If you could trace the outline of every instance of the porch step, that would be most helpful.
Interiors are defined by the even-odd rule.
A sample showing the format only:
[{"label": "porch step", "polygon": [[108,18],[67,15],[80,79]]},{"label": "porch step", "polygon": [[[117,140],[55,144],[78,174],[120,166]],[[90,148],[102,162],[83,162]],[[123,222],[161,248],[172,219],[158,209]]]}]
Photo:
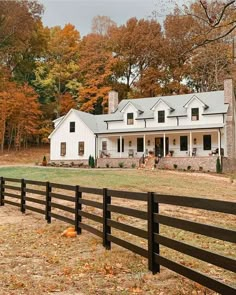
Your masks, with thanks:
[{"label": "porch step", "polygon": [[147,159],[145,159],[146,164],[145,162],[145,168],[148,169],[152,169],[154,167],[155,163],[155,157],[147,157]]},{"label": "porch step", "polygon": [[152,156],[148,156],[144,158],[144,165],[143,162],[141,165],[140,163],[140,168],[151,169],[153,169],[155,167],[156,161],[156,157]]}]

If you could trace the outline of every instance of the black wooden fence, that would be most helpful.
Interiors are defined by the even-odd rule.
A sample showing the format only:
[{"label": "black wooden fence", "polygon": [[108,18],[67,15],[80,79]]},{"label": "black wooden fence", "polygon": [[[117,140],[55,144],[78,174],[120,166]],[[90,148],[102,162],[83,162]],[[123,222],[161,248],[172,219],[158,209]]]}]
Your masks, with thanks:
[{"label": "black wooden fence", "polygon": [[[48,223],[51,223],[51,218],[55,218],[75,226],[77,233],[81,234],[82,229],[90,232],[98,236],[103,239],[103,246],[107,249],[111,249],[111,243],[114,243],[148,259],[148,267],[154,274],[160,271],[160,265],[161,265],[211,289],[222,294],[236,294],[236,290],[232,284],[228,285],[224,283],[224,278],[220,281],[206,275],[163,256],[160,252],[160,245],[198,259],[234,273],[236,273],[236,260],[228,257],[169,238],[159,233],[159,226],[163,225],[232,243],[236,243],[236,230],[222,228],[164,215],[159,212],[159,204],[164,204],[201,209],[211,211],[229,214],[236,215],[236,202],[230,202],[198,198],[164,195],[153,193],[132,192],[93,188],[53,183],[20,179],[6,178],[1,177],[0,188],[0,206],[7,204],[19,207],[22,213],[30,210],[44,215]],[[144,220],[147,225],[145,230],[112,219],[112,213],[120,214]],[[129,241],[125,240],[112,234],[112,229],[117,229],[143,239],[147,240],[147,249],[140,247]],[[113,198],[118,199],[133,200],[137,202],[145,202],[147,210],[145,211],[120,206],[112,204]],[[87,212],[82,207],[87,206],[101,210],[102,214],[101,216]],[[85,194],[90,194],[99,196],[101,201],[85,199]],[[97,228],[88,224],[83,220],[91,220],[96,223],[100,224],[100,230]],[[65,214],[70,213],[70,218]],[[64,212],[59,214],[57,211]]]}]

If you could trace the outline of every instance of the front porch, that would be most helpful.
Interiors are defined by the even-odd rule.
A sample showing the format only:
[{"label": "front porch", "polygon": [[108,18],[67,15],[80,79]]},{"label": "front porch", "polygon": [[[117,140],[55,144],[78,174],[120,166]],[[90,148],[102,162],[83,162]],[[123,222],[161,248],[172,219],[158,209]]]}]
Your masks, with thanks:
[{"label": "front porch", "polygon": [[206,130],[162,132],[139,134],[126,134],[103,136],[98,137],[97,149],[97,167],[118,167],[122,166],[127,167],[140,167],[146,157],[145,163],[147,164],[147,158],[155,158],[157,161],[151,160],[149,162],[148,167],[152,167],[172,169],[180,169],[200,171],[216,171],[216,162],[217,156],[224,156],[225,151],[224,146],[224,137],[219,129],[210,129]]}]

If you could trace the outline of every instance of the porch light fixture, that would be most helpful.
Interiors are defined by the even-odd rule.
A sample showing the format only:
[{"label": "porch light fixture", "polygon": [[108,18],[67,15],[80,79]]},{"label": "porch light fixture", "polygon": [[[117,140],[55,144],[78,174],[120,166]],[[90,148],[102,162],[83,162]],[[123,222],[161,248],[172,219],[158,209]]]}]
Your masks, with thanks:
[{"label": "porch light fixture", "polygon": [[148,140],[147,143],[148,146],[150,146],[150,140]]},{"label": "porch light fixture", "polygon": [[195,143],[193,144],[197,144],[197,139],[195,137],[193,142]]},{"label": "porch light fixture", "polygon": [[129,147],[133,146],[132,145],[132,141],[129,141]]},{"label": "porch light fixture", "polygon": [[173,139],[173,145],[176,145],[176,139]]}]

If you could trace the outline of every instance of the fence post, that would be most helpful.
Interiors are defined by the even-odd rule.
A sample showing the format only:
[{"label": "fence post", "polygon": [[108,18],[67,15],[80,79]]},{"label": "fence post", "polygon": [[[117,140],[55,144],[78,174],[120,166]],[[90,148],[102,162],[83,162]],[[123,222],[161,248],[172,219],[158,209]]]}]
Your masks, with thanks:
[{"label": "fence post", "polygon": [[5,181],[3,177],[1,177],[0,180],[1,180],[0,195],[0,206],[4,206],[4,193],[5,187],[4,189]]},{"label": "fence post", "polygon": [[21,179],[21,212],[24,213],[25,213],[26,201],[26,189],[25,191],[26,187],[26,184],[24,179]]},{"label": "fence post", "polygon": [[154,222],[154,215],[155,213],[159,213],[159,204],[155,202],[154,201],[154,193],[152,192],[148,192],[148,267],[150,271],[154,274],[161,271],[160,270],[160,265],[155,263],[155,253],[158,254],[160,253],[159,246],[159,244],[155,243],[155,233],[159,234],[159,224]]},{"label": "fence post", "polygon": [[46,182],[46,203],[45,218],[47,221],[47,223],[51,223],[51,215],[50,217],[51,209],[51,197],[50,192],[51,194],[52,188],[50,182]]},{"label": "fence post", "polygon": [[106,187],[105,189],[104,187],[103,192],[103,246],[108,250],[112,249],[111,248],[111,243],[112,242],[108,241],[108,234],[111,234],[111,228],[108,224],[108,219],[112,218],[111,217],[111,213],[112,212],[108,211],[108,205],[111,204],[111,196],[108,196]]},{"label": "fence post", "polygon": [[82,233],[82,228],[81,230],[80,224],[82,221],[82,217],[79,211],[83,210],[82,209],[82,203],[81,205],[80,200],[82,197],[82,192],[79,191],[79,187],[80,188],[77,184],[75,187],[75,231],[76,231],[78,235]]}]

